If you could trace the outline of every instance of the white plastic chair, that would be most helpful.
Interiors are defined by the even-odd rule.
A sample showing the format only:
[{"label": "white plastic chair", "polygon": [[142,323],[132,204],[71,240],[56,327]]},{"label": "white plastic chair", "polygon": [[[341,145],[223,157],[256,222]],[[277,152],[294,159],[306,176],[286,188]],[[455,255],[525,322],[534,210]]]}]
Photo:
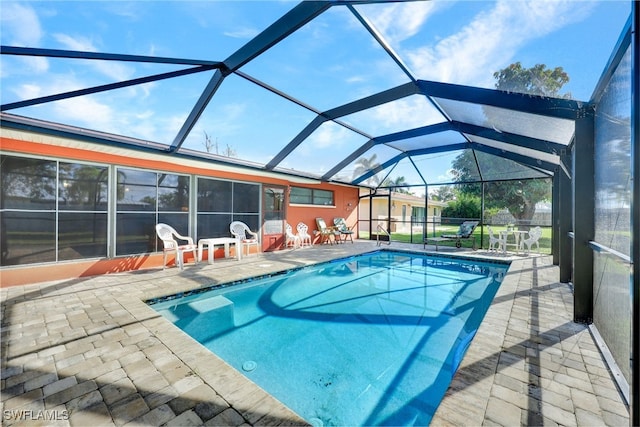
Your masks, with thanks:
[{"label": "white plastic chair", "polygon": [[287,223],[285,227],[285,247],[289,247],[290,245],[295,249],[301,247],[302,243],[302,239],[298,235],[294,234],[291,226]]},{"label": "white plastic chair", "polygon": [[298,223],[296,228],[298,237],[300,238],[301,246],[308,244],[309,246],[313,246],[312,236],[308,233],[308,227],[305,223],[301,222],[299,223]]},{"label": "white plastic chair", "polygon": [[[168,225],[163,223],[156,224],[156,233],[163,243],[163,271],[166,266],[168,253],[175,252],[175,262],[182,271],[184,264],[183,258],[185,252],[192,252],[194,256],[194,264],[197,264],[197,246],[191,237],[180,235],[175,229]],[[182,240],[187,242],[187,244],[179,244],[177,240]]]},{"label": "white plastic chair", "polygon": [[499,251],[503,250],[503,242],[500,236],[494,234],[492,228],[489,226],[487,226],[488,231],[489,235],[489,251],[493,251],[494,250]]},{"label": "white plastic chair", "polygon": [[537,226],[529,230],[528,236],[520,241],[520,250],[524,250],[525,245],[526,247],[526,253],[529,254],[534,243],[536,246],[536,252],[540,253],[539,252],[539,240],[542,234],[542,228]]},{"label": "white plastic chair", "polygon": [[250,230],[250,228],[244,223],[240,221],[233,221],[230,225],[230,231],[233,236],[240,241],[241,250],[244,254],[244,249],[247,248],[247,254],[249,254],[251,246],[255,246],[260,253],[260,245],[259,238],[258,234]]}]

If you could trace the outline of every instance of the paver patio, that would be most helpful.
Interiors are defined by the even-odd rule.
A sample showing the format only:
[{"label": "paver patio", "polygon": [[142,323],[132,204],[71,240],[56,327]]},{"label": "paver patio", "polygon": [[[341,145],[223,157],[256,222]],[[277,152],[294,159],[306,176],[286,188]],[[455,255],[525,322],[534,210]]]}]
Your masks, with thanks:
[{"label": "paver patio", "polygon": [[[57,425],[62,426],[145,425],[301,425],[305,421],[149,308],[142,300],[377,249],[374,242],[360,242],[276,252],[244,257],[242,261],[218,260],[212,266],[205,263],[164,270],[157,269],[0,289],[2,308],[1,350],[2,354],[1,382],[3,425]],[[547,255],[515,258],[431,425],[533,425],[628,426],[628,410],[586,325],[572,323],[572,294],[569,285],[558,283],[558,270]],[[390,248],[421,250],[423,245],[392,244]],[[487,256],[487,252],[453,252],[470,256]]]}]

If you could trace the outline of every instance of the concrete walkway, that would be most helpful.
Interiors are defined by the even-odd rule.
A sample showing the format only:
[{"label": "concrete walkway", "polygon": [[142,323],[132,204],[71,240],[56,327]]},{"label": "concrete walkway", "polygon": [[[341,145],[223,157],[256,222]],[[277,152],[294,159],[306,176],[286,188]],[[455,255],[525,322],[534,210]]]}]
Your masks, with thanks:
[{"label": "concrete walkway", "polygon": [[[61,426],[140,425],[186,426],[191,425],[300,425],[306,422],[149,308],[143,300],[377,249],[374,242],[359,242],[278,252],[246,257],[241,261],[217,259],[214,264],[187,265],[183,272],[175,268],[142,271],[1,289],[2,313],[1,346],[2,425],[57,425]],[[557,283],[558,271],[547,257],[516,257],[445,398],[431,425],[532,425],[628,426],[628,411],[586,326],[571,323],[572,297],[569,286]],[[390,248],[422,250],[422,245],[391,244]],[[487,252],[463,252],[452,250],[460,255],[487,256]]]}]

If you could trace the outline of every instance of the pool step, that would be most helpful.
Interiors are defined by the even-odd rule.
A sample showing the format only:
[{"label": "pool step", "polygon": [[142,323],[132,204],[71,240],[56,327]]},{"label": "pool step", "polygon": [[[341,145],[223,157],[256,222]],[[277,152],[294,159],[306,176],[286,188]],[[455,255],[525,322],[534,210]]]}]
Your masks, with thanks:
[{"label": "pool step", "polygon": [[200,342],[204,342],[229,329],[235,327],[234,318],[234,302],[223,296],[220,295],[179,305],[166,310],[161,310],[161,314],[170,320],[192,337]]},{"label": "pool step", "polygon": [[198,314],[185,330],[185,331],[201,342],[211,339],[218,334],[234,327],[234,303],[230,300],[223,296],[219,295],[205,299],[188,303],[188,306]]}]

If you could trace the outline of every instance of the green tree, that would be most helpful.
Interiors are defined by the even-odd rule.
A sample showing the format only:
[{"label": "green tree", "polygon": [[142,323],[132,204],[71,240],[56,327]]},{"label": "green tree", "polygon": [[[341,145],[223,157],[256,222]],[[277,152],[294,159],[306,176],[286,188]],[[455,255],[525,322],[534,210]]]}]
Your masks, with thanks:
[{"label": "green tree", "polygon": [[524,180],[487,183],[485,190],[485,205],[490,208],[493,207],[506,207],[514,218],[518,221],[520,228],[527,229],[535,213],[536,204],[541,201],[545,201],[550,199],[551,191],[551,184],[549,179],[534,179],[532,180]]},{"label": "green tree", "polygon": [[436,190],[431,193],[430,196],[432,200],[441,201],[446,202],[444,201],[449,201],[455,199],[455,193],[453,189],[450,185],[441,185],[443,186],[438,186]]},{"label": "green tree", "polygon": [[537,64],[530,68],[523,68],[520,62],[516,62],[492,74],[497,81],[495,85],[496,89],[509,92],[525,93],[529,94],[553,97],[571,98],[571,94],[566,92],[563,96],[558,94],[562,86],[569,81],[569,77],[562,67],[557,67],[553,69],[549,69],[543,64]]},{"label": "green tree", "polygon": [[[549,200],[551,196],[551,184],[549,179],[522,179],[516,180],[490,182],[485,184],[485,209],[499,209],[506,208],[510,213],[524,229],[529,225],[535,213],[535,207],[538,202]],[[471,150],[467,150],[456,158],[451,167],[457,171],[457,180],[461,182],[474,181],[477,171],[475,155]],[[460,185],[458,190],[461,195],[471,195],[480,198],[482,192],[481,185],[466,183]],[[505,161],[503,162],[492,162],[491,167],[494,174],[507,176],[512,167],[511,162]]]},{"label": "green tree", "polygon": [[[549,181],[545,179],[524,179],[520,180],[489,183],[485,189],[485,209],[506,208],[524,228],[529,224],[535,213],[535,207],[538,202],[549,200],[551,196],[551,186]],[[494,73],[493,77],[497,80],[495,86],[499,90],[545,96],[571,98],[570,93],[560,94],[561,87],[569,81],[569,77],[560,66],[550,70],[543,64],[538,64],[530,68],[523,68],[520,62],[516,62]],[[476,181],[478,160],[472,150],[466,150],[451,163],[457,182],[465,183],[460,185],[459,190],[462,194],[481,196],[481,186],[466,183]],[[492,176],[513,176],[513,163],[505,160],[500,162],[494,162],[490,164]],[[493,123],[491,109],[485,112],[488,123]]]},{"label": "green tree", "polygon": [[442,217],[449,218],[467,218],[472,219],[481,218],[481,199],[478,195],[470,194],[460,193],[456,199],[449,202],[447,206],[442,211]]}]

